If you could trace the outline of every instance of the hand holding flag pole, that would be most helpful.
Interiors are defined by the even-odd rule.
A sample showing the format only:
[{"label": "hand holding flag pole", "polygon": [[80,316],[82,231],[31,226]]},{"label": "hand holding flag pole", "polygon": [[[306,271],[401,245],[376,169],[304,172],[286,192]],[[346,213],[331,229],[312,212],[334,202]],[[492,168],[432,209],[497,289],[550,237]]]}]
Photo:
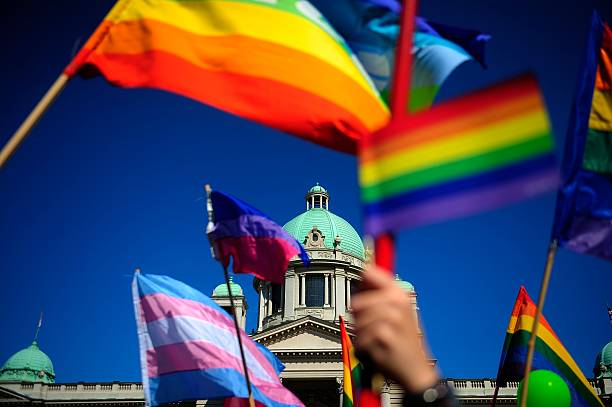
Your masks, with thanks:
[{"label": "hand holding flag pole", "polygon": [[[240,351],[248,393],[249,407],[255,407],[255,402],[253,397],[251,384],[244,349],[242,342],[234,300],[233,294],[231,290],[229,275],[227,268],[227,266],[223,265],[224,275],[230,301],[230,304]],[[207,183],[204,188],[207,195],[207,204],[208,222],[206,232],[209,237],[208,233],[211,232],[214,225],[214,214],[211,197],[212,187]],[[218,260],[215,250],[214,241],[210,240],[211,252],[213,258]]]}]

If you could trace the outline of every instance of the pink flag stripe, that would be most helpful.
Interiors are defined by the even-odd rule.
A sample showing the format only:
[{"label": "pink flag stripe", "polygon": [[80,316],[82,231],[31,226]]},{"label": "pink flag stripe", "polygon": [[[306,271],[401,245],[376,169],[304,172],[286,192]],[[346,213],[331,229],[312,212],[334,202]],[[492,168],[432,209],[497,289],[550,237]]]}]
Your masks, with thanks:
[{"label": "pink flag stripe", "polygon": [[180,298],[161,293],[156,293],[140,297],[141,304],[143,311],[146,324],[147,323],[160,319],[176,316],[190,316],[197,317],[201,319],[214,320],[224,324],[234,329],[234,324],[231,316],[224,312],[221,312],[198,301]]},{"label": "pink flag stripe", "polygon": [[[149,379],[165,374],[186,371],[214,369],[233,369],[243,375],[242,363],[240,358],[228,353],[223,349],[208,342],[191,342],[187,343],[180,343],[164,346],[147,351],[147,361],[149,365]],[[286,403],[288,393],[277,379],[273,381],[263,380],[249,368],[250,378],[253,385],[257,386],[266,396],[276,401]],[[185,354],[200,355],[196,358],[184,358]]]},{"label": "pink flag stripe", "polygon": [[[240,349],[234,332],[227,331],[223,329],[219,329],[215,324],[210,321],[204,321],[190,317],[175,317],[162,320],[158,320],[147,324],[147,330],[154,348],[175,344],[194,342],[209,343],[215,346],[222,345],[226,352],[237,358],[240,358]],[[277,376],[275,370],[269,366],[262,366],[253,350],[245,349],[245,356],[250,370],[252,370],[261,377],[270,380]],[[197,358],[205,355],[193,354]]]},{"label": "pink flag stripe", "polygon": [[[237,344],[237,339],[235,336],[235,327],[232,319],[225,313],[219,311],[200,302],[186,299],[183,299],[160,293],[156,293],[140,297],[140,302],[144,318],[147,323],[163,319],[167,319],[181,316],[194,318],[210,324],[214,321],[214,323],[218,329],[222,329],[230,334],[231,338],[225,343]],[[247,356],[247,362],[249,359],[249,355],[272,377],[276,376],[276,371],[267,358],[263,355],[258,347],[246,333],[241,330],[240,332]],[[191,338],[176,338],[174,342],[197,339],[197,334],[194,333]]]}]

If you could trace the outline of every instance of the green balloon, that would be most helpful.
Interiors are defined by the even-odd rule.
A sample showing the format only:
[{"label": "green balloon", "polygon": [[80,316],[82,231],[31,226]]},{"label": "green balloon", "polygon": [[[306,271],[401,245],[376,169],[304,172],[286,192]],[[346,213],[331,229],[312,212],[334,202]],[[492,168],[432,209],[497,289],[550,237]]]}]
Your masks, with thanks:
[{"label": "green balloon", "polygon": [[[536,370],[530,372],[528,391],[526,403],[526,407],[569,407],[571,404],[571,397],[569,389],[565,381],[560,376],[549,370]],[[523,381],[521,381],[518,388],[516,405],[519,407],[523,384]]]}]

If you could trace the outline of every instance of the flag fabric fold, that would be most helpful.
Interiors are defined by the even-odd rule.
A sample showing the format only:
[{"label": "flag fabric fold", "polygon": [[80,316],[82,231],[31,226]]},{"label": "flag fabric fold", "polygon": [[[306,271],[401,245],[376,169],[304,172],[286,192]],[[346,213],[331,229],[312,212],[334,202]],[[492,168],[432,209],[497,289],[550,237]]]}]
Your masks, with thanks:
[{"label": "flag fabric fold", "polygon": [[354,407],[358,406],[359,394],[361,387],[361,375],[362,365],[356,357],[354,348],[351,340],[347,332],[343,317],[340,316],[341,339],[343,370],[343,388],[342,407]]},{"label": "flag fabric fold", "polygon": [[344,41],[309,2],[300,0],[267,1],[245,0],[196,0],[188,1],[166,0],[119,0],[64,72],[70,77],[78,73],[84,76],[102,75],[112,84],[125,88],[146,87],[169,91],[337,150],[356,154],[356,141],[366,133],[384,126],[390,117],[388,109],[356,58]]},{"label": "flag fabric fold", "polygon": [[591,25],[591,31],[587,47],[587,56],[578,83],[566,138],[563,166],[563,174],[564,180],[558,194],[552,237],[558,240],[560,246],[580,253],[589,254],[612,260],[612,32],[607,24],[594,12]]},{"label": "flag fabric fold", "polygon": [[428,110],[396,120],[383,130],[362,139],[359,160],[359,178],[366,233],[375,236],[380,234],[468,215],[491,209],[556,189],[559,176],[553,149],[553,140],[545,106],[536,81],[531,75],[522,75],[502,83],[434,106]]},{"label": "flag fabric fold", "polygon": [[[355,0],[310,0],[330,22],[333,27],[342,35],[382,94],[388,96],[394,63],[395,50],[399,33],[399,13],[401,9],[400,3],[395,1]],[[469,30],[436,23],[417,16],[412,50],[413,58],[410,103],[409,109],[413,112],[424,109],[430,106],[444,81],[456,68],[465,62],[474,59],[484,66],[484,47],[490,36],[474,30]]]},{"label": "flag fabric fold", "polygon": [[[233,397],[248,398],[248,393],[234,323],[231,317],[212,300],[190,286],[166,276],[135,273],[132,287],[140,348],[143,383],[147,404],[152,406],[185,400],[210,399]],[[285,407],[303,405],[291,392],[282,386],[278,377],[281,365],[275,356],[264,347],[251,340],[245,332],[241,332],[254,399],[266,406]]]},{"label": "flag fabric fold", "polygon": [[261,279],[280,284],[284,284],[284,277],[289,260],[297,254],[305,264],[309,265],[309,258],[301,244],[281,227],[255,208],[241,200],[219,191],[213,190],[210,195],[214,216],[214,225],[212,230],[208,231],[208,235],[213,245],[216,257],[220,260],[224,267],[228,267],[231,257],[233,261],[233,272],[238,273],[250,273]]},{"label": "flag fabric fold", "polygon": [[[603,404],[586,378],[542,314],[538,325],[535,349],[533,360],[532,370],[546,369],[558,374],[567,383],[572,398],[571,407],[586,406],[603,406]],[[514,305],[504,341],[497,377],[497,386],[504,385],[508,381],[519,381],[523,379],[529,340],[533,325],[536,309],[536,305],[529,296],[525,288],[521,286]]]}]

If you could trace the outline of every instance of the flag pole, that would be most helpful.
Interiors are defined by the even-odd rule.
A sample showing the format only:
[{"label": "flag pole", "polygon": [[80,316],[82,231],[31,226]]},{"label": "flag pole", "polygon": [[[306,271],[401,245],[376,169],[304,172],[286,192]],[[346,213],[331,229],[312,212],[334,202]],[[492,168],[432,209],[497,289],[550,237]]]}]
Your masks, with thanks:
[{"label": "flag pole", "polygon": [[[398,42],[395,53],[395,60],[391,96],[391,107],[392,117],[391,121],[399,119],[407,114],[407,108],[410,99],[409,94],[410,90],[412,63],[412,42],[417,5],[417,0],[404,0],[400,20],[400,30]],[[388,232],[377,236],[374,240],[374,260],[375,264],[393,274],[395,269],[395,239],[393,234]],[[365,362],[363,374],[364,383],[371,387],[362,389],[358,402],[360,407],[380,407],[380,390],[382,386],[382,374],[373,372]]]},{"label": "flag pole", "polygon": [[[252,388],[247,365],[246,358],[242,341],[241,334],[235,307],[234,297],[232,293],[229,274],[226,266],[223,266],[225,280],[230,302],[230,304],[240,351],[248,393],[249,405],[251,407],[255,407],[255,403],[252,392]],[[214,225],[214,211],[212,205],[211,195],[212,189],[210,185],[206,184],[204,188],[207,195],[207,210],[208,214],[207,235],[211,230]],[[214,248],[214,242],[211,240],[211,253],[216,260],[217,258]]]},{"label": "flag pole", "polygon": [[41,99],[4,146],[0,152],[0,169],[5,165],[8,160],[31,131],[43,115],[63,90],[71,77],[63,72],[59,76]]},{"label": "flag pole", "polygon": [[[391,93],[391,101],[392,121],[400,119],[409,113],[407,109],[410,102],[410,88],[412,72],[412,42],[417,5],[418,0],[404,0],[400,22],[400,29],[399,38],[395,53],[395,60]],[[375,248],[375,264],[387,270],[392,273],[395,268],[395,240],[393,234],[389,233],[385,233],[376,237],[374,244]]]},{"label": "flag pole", "polygon": [[43,310],[42,312],[41,310],[40,315],[36,330],[35,332],[34,341],[38,341],[37,340],[41,326],[42,326],[43,316]]},{"label": "flag pole", "polygon": [[528,346],[528,350],[524,374],[520,401],[519,406],[521,407],[525,407],[528,393],[528,382],[532,364],[537,336],[537,329],[542,313],[550,279],[550,278],[558,245],[557,239],[553,239],[550,243],[548,251],[544,274],[542,281],[535,315]]}]

